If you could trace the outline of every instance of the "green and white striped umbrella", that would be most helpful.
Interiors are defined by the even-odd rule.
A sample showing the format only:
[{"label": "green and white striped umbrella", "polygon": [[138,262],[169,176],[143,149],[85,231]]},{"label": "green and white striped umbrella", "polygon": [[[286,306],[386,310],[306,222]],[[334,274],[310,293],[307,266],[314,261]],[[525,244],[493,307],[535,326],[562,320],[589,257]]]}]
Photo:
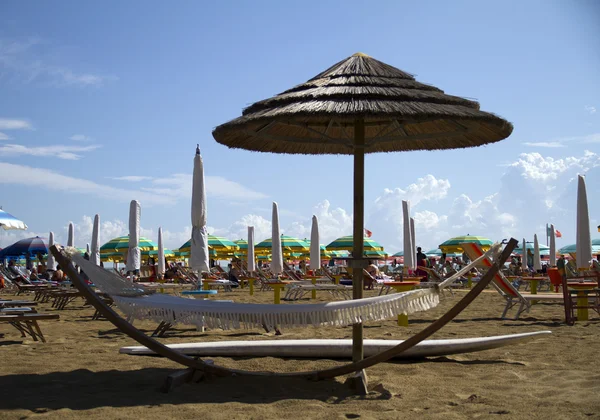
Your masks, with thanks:
[{"label": "green and white striped umbrella", "polygon": [[[283,254],[284,255],[291,253],[309,253],[309,245],[306,241],[296,238],[288,236],[281,235],[281,242]],[[270,254],[272,246],[272,239],[268,238],[259,243],[255,247],[257,254]]]},{"label": "green and white striped umbrella", "polygon": [[475,243],[479,244],[482,249],[486,252],[493,244],[493,242],[485,237],[477,236],[466,235],[452,238],[439,245],[439,247],[443,252],[450,253],[461,253],[464,251],[460,245],[462,243]]},{"label": "green and white striped umbrella", "polygon": [[374,258],[381,259],[385,259],[389,256],[388,255],[386,252],[379,250],[367,250],[369,251],[365,251],[364,254],[366,257],[376,259]]},{"label": "green and white striped umbrella", "polygon": [[[443,253],[442,249],[437,248],[439,249],[433,249],[429,251],[425,252],[425,255],[429,257],[441,257]],[[457,253],[446,253],[446,257],[451,257],[449,258],[455,257],[459,257],[463,254]]]},{"label": "green and white striped umbrella", "polygon": [[[238,246],[233,242],[225,238],[212,235],[208,235],[208,242],[209,250],[213,250],[220,253],[224,251],[226,252],[229,251],[232,253],[237,250],[238,250]],[[191,248],[191,239],[184,244],[179,248],[179,252],[189,252]]]},{"label": "green and white striped umbrella", "polygon": [[[559,255],[560,254],[576,254],[576,244],[572,244],[563,247],[558,250]],[[591,241],[592,249],[592,255],[596,255],[600,254],[600,239],[596,239]]]},{"label": "green and white striped umbrella", "polygon": [[[353,249],[353,235],[338,238],[326,246],[327,250],[345,250],[351,252]],[[384,247],[372,239],[364,237],[363,240],[364,251],[383,251]]]},{"label": "green and white striped umbrella", "polygon": [[[111,239],[109,242],[108,242],[101,246],[100,251],[101,254],[109,254],[117,252],[127,254],[129,247],[129,236],[127,235]],[[140,250],[143,251],[158,250],[158,245],[149,239],[144,237],[140,237],[139,246]]]}]

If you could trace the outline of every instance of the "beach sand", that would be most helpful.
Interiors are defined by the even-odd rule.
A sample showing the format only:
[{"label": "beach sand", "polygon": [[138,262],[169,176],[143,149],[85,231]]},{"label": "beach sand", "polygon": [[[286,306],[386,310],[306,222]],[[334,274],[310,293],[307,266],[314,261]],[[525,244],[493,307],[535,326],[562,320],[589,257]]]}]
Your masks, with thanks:
[{"label": "beach sand", "polygon": [[[180,367],[174,363],[158,357],[137,357],[118,354],[119,347],[137,344],[105,320],[91,321],[94,310],[78,300],[60,312],[61,320],[40,323],[48,342],[44,344],[21,338],[16,330],[5,324],[0,324],[0,372],[0,418],[116,418],[125,419],[158,418],[255,419],[263,418],[384,419],[419,418],[459,419],[463,418],[600,419],[600,317],[592,312],[588,321],[565,326],[563,306],[539,304],[519,321],[498,319],[505,302],[495,291],[486,290],[457,319],[430,338],[463,338],[548,330],[552,333],[523,344],[475,353],[410,361],[383,363],[367,370],[370,392],[366,397],[353,396],[342,378],[321,382],[284,378],[218,378],[181,386],[168,395],[159,391],[167,375]],[[459,292],[453,297],[447,296],[436,309],[412,315],[409,328],[398,327],[393,320],[365,325],[365,338],[402,339],[415,334],[451,307],[463,294]],[[212,358],[217,364],[245,369],[285,371],[307,370],[336,365],[342,361],[324,360],[285,360],[277,358],[234,359]],[[202,333],[189,326],[178,326],[160,341],[168,343],[222,340],[257,340],[278,338],[259,330],[213,331]],[[283,338],[351,338],[351,328],[309,328],[284,330]],[[258,292],[251,298],[245,289],[220,294],[220,298],[248,302],[272,303],[272,292]],[[150,333],[156,325],[151,322],[135,322],[138,327]],[[48,304],[41,304],[38,311],[55,312]]]}]

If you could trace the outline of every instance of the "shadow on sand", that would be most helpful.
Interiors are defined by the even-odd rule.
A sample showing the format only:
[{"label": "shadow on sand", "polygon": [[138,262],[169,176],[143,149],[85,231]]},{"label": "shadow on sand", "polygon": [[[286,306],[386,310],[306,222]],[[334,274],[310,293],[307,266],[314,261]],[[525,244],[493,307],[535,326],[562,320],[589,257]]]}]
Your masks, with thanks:
[{"label": "shadow on sand", "polygon": [[290,399],[303,399],[318,400],[336,405],[348,399],[361,399],[378,400],[391,398],[391,394],[380,384],[371,384],[369,394],[364,397],[355,396],[347,385],[333,380],[319,381],[315,382],[300,378],[262,377],[234,377],[207,379],[198,383],[186,384],[167,394],[160,392],[160,388],[168,374],[174,373],[174,369],[152,368],[145,368],[140,370],[130,371],[119,371],[115,370],[95,372],[84,369],[67,372],[56,372],[44,374],[28,374],[0,376],[0,387],[2,394],[0,401],[0,410],[26,409],[38,413],[65,408],[73,410],[84,410],[101,407],[122,407],[143,406],[150,407],[165,404],[215,403],[234,402],[249,404],[267,403]]}]

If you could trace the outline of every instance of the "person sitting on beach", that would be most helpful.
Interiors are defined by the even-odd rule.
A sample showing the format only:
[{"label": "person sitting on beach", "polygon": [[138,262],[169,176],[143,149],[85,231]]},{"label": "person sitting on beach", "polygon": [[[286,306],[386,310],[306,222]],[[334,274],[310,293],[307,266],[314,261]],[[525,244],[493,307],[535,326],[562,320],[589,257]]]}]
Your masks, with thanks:
[{"label": "person sitting on beach", "polygon": [[368,265],[366,269],[366,270],[373,278],[377,278],[378,275],[379,277],[379,269],[377,265],[375,265],[373,261],[370,261],[369,267]]},{"label": "person sitting on beach", "polygon": [[30,271],[29,275],[29,279],[33,281],[39,280],[38,271],[37,273],[37,268],[34,266],[33,266]]},{"label": "person sitting on beach", "polygon": [[56,269],[53,274],[51,278],[52,281],[61,282],[65,280],[65,276],[60,266],[57,265]]}]

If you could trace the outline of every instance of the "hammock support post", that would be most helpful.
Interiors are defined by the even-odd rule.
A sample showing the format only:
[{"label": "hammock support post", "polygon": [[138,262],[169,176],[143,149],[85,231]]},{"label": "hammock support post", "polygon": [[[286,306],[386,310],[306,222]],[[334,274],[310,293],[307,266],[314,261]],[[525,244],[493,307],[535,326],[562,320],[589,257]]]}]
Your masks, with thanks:
[{"label": "hammock support post", "polygon": [[322,380],[355,373],[367,368],[386,361],[412,347],[431,336],[459,314],[486,288],[518,243],[515,239],[511,239],[498,258],[495,258],[492,265],[475,287],[471,290],[455,305],[447,312],[427,327],[395,347],[360,361],[322,370],[284,373],[248,371],[226,368],[212,364],[210,360],[195,359],[170,348],[143,333],[105,304],[103,300],[98,296],[80,276],[72,262],[65,251],[55,245],[51,247],[51,251],[60,265],[66,272],[73,283],[81,292],[84,297],[108,320],[121,331],[139,343],[157,354],[189,368],[199,371],[207,375],[220,376],[233,376],[237,375],[252,376],[285,377],[301,377],[313,380]]}]

